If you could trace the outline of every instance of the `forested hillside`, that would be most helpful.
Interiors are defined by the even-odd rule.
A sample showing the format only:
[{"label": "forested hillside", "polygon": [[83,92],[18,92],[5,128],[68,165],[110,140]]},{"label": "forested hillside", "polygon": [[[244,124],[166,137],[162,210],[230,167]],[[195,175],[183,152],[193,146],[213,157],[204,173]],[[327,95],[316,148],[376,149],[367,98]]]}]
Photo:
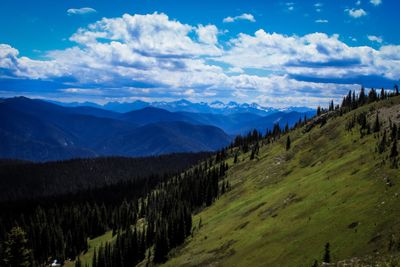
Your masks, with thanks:
[{"label": "forested hillside", "polygon": [[[399,204],[400,184],[398,149],[400,114],[400,96],[388,98],[384,91],[379,95],[375,90],[368,93],[363,91],[359,94],[348,93],[339,109],[332,104],[328,110],[319,109],[319,116],[290,132],[285,132],[254,142],[245,150],[240,147],[233,147],[230,153],[236,155],[227,161],[231,167],[226,175],[232,189],[219,198],[216,203],[197,214],[193,220],[193,234],[184,245],[170,253],[170,258],[164,266],[400,266],[400,208]],[[397,89],[393,95],[398,95]]]},{"label": "forested hillside", "polygon": [[153,176],[161,176],[165,174],[175,174],[180,172],[208,157],[211,153],[178,153],[151,157],[133,158],[113,157],[78,159],[53,162],[38,163],[7,160],[0,160],[0,201],[24,199],[78,192],[84,189],[95,188],[115,184],[119,182],[133,182],[148,183],[147,178]]},{"label": "forested hillside", "polygon": [[312,266],[350,264],[354,266],[369,266],[373,264],[398,264],[400,251],[399,163],[398,148],[400,116],[400,97],[396,87],[394,92],[374,91],[349,92],[340,105],[330,104],[327,109],[318,108],[317,117],[300,120],[292,127],[276,125],[264,135],[255,130],[244,136],[237,136],[231,145],[178,174],[153,175],[144,180],[144,185],[129,181],[61,196],[46,197],[26,202],[8,202],[2,208],[0,229],[1,255],[9,263],[12,258],[10,244],[19,239],[24,252],[21,261],[45,264],[57,259],[69,266],[140,266],[164,264],[168,266]]}]

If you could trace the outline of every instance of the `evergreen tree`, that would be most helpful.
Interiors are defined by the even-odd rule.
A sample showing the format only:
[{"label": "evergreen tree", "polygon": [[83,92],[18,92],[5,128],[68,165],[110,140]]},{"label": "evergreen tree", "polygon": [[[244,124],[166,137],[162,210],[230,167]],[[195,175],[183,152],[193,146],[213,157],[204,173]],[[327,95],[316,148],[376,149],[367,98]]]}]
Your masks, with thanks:
[{"label": "evergreen tree", "polygon": [[359,98],[358,97],[359,106],[361,106],[365,104],[366,103],[366,99],[365,90],[363,86],[360,91]]},{"label": "evergreen tree", "polygon": [[323,258],[323,262],[328,263],[332,262],[331,261],[330,250],[330,246],[329,241],[327,244],[326,242],[324,255]]},{"label": "evergreen tree", "polygon": [[381,154],[385,151],[386,147],[386,131],[385,129],[381,140],[378,146],[378,152]]},{"label": "evergreen tree", "polygon": [[398,96],[399,94],[399,88],[397,84],[394,86],[394,92],[395,96]]},{"label": "evergreen tree", "polygon": [[168,238],[165,232],[164,226],[160,228],[157,233],[154,248],[154,259],[153,259],[155,263],[161,263],[166,261],[166,256],[168,253],[169,248],[168,247]]},{"label": "evergreen tree", "polygon": [[97,254],[96,249],[95,247],[93,256],[92,261],[92,267],[97,267]]},{"label": "evergreen tree", "polygon": [[384,100],[386,97],[385,91],[383,87],[381,90],[380,96],[380,100]]},{"label": "evergreen tree", "polygon": [[329,111],[333,111],[334,109],[334,104],[332,99],[329,105]]},{"label": "evergreen tree", "polygon": [[398,156],[397,143],[397,139],[395,139],[392,141],[392,145],[390,154],[390,158],[394,159],[393,160]]},{"label": "evergreen tree", "polygon": [[31,266],[31,251],[28,247],[28,240],[25,232],[22,228],[17,226],[12,228],[8,234],[7,239],[5,243],[5,256],[3,261],[5,266],[10,267],[26,267]]},{"label": "evergreen tree", "polygon": [[373,132],[376,133],[380,131],[380,125],[378,113],[377,111],[376,116],[373,128]]},{"label": "evergreen tree", "polygon": [[286,144],[286,150],[288,151],[290,149],[291,145],[291,142],[289,134],[287,137]]},{"label": "evergreen tree", "polygon": [[321,114],[321,108],[319,105],[317,108],[317,116],[320,116]]}]

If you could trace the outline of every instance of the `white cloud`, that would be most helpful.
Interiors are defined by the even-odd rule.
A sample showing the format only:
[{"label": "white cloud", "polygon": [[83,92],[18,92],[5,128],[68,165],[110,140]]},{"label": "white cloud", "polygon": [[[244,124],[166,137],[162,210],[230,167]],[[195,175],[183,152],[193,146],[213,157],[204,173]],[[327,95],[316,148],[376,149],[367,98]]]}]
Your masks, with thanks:
[{"label": "white cloud", "polygon": [[286,5],[288,10],[291,11],[295,10],[294,9],[294,7],[295,3],[293,2],[286,2],[285,5]]},{"label": "white cloud", "polygon": [[199,25],[197,29],[196,28],[196,32],[199,38],[199,41],[204,43],[213,45],[217,44],[218,40],[217,38],[218,32],[218,30],[216,26],[214,25],[206,25],[208,26]]},{"label": "white cloud", "polygon": [[[201,25],[193,26],[170,19],[166,14],[154,14],[145,15],[126,15],[116,18],[105,18],[84,28],[80,29],[69,39],[77,44],[64,50],[51,51],[46,54],[47,60],[35,60],[19,55],[18,50],[8,45],[0,45],[0,77],[49,80],[63,78],[68,78],[68,88],[59,92],[77,97],[82,95],[100,98],[152,97],[165,98],[177,96],[193,97],[200,100],[212,98],[233,98],[251,102],[256,99],[261,103],[271,105],[295,105],[309,100],[307,105],[325,104],[331,99],[339,98],[355,85],[342,84],[341,79],[363,75],[379,75],[389,79],[397,80],[400,75],[400,46],[381,46],[378,50],[367,46],[355,47],[349,46],[340,40],[338,35],[329,35],[322,33],[313,33],[302,36],[271,33],[261,29],[251,35],[241,33],[231,40],[222,42],[218,39],[219,29],[214,25]],[[300,80],[299,76],[335,80],[335,84]]]},{"label": "white cloud", "polygon": [[329,22],[328,20],[324,19],[319,19],[314,21],[316,22],[314,23],[320,23],[325,24]]},{"label": "white cloud", "polygon": [[370,0],[370,3],[374,5],[375,6],[377,6],[381,4],[382,2],[382,0]]},{"label": "white cloud", "polygon": [[367,15],[367,13],[364,9],[360,8],[361,9],[348,9],[344,10],[348,13],[348,15],[354,18],[359,18]]},{"label": "white cloud", "polygon": [[368,35],[367,37],[370,41],[375,42],[382,43],[383,41],[382,37],[377,36],[373,35]]},{"label": "white cloud", "polygon": [[357,6],[360,6],[361,4],[361,0],[358,0],[356,3]]},{"label": "white cloud", "polygon": [[232,17],[229,16],[223,19],[223,22],[226,23],[231,23],[240,20],[246,20],[251,22],[255,22],[256,21],[253,15],[248,13],[244,13],[238,16]]},{"label": "white cloud", "polygon": [[85,7],[83,8],[71,8],[67,10],[67,14],[70,15],[82,15],[91,13],[95,13],[98,12],[94,9],[89,7]]},{"label": "white cloud", "polygon": [[[254,35],[240,34],[237,38],[230,41],[231,48],[224,53],[225,54],[217,59],[236,68],[237,67],[244,69],[261,69],[268,72],[279,73],[286,73],[292,75],[297,75],[318,78],[335,78],[339,79],[362,75],[382,75],[387,78],[397,80],[400,75],[400,65],[396,66],[392,60],[389,63],[389,58],[394,58],[395,52],[387,56],[387,52],[384,58],[382,51],[386,51],[384,45],[379,51],[367,46],[352,47],[339,40],[339,36],[335,35],[329,36],[323,33],[315,33],[302,36],[290,36],[274,33],[268,33],[263,30],[259,30]],[[396,51],[392,47],[389,51]]]},{"label": "white cloud", "polygon": [[317,2],[319,3],[315,3],[314,5],[316,13],[317,12],[321,12],[322,11],[323,3]]}]

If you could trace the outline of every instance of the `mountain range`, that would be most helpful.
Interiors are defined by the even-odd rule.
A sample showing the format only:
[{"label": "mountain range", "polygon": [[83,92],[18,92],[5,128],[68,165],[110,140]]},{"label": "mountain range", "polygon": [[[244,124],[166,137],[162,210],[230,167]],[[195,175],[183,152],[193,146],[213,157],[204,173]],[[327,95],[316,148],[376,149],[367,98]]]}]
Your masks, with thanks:
[{"label": "mountain range", "polygon": [[254,129],[264,132],[268,129],[272,128],[274,123],[279,123],[282,127],[287,123],[292,126],[301,118],[305,116],[312,116],[314,111],[303,112],[289,111],[275,111],[263,116],[255,112],[219,113],[208,113],[181,111],[172,112],[165,109],[148,106],[128,112],[122,113],[96,107],[90,103],[86,106],[75,105],[63,106],[41,100],[31,99],[23,97],[0,99],[0,158],[8,158],[38,161],[59,160],[80,157],[115,156],[141,156],[156,155],[179,152],[215,151],[229,144],[235,135],[244,134]]},{"label": "mountain range", "polygon": [[239,103],[232,101],[225,103],[217,100],[210,103],[203,102],[195,103],[185,99],[180,99],[182,100],[168,102],[164,101],[148,102],[138,100],[131,102],[109,102],[103,105],[91,102],[73,102],[69,103],[53,101],[50,102],[60,105],[71,107],[88,106],[122,113],[142,109],[146,107],[153,107],[167,110],[171,112],[183,112],[202,113],[221,114],[225,115],[239,113],[250,113],[262,116],[269,115],[276,112],[301,112],[301,113],[314,111],[315,110],[308,107],[290,107],[278,109],[279,108],[264,107],[256,103]]}]

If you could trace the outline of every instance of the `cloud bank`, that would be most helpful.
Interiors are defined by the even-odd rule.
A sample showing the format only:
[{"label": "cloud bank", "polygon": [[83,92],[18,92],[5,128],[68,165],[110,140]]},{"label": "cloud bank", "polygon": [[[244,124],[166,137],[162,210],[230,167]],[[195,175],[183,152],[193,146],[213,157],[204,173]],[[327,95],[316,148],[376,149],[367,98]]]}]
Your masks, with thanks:
[{"label": "cloud bank", "polygon": [[[173,99],[184,97],[196,101],[206,101],[214,99],[254,102],[270,106],[280,106],[301,105],[314,106],[327,103],[331,99],[338,101],[348,90],[359,88],[360,77],[380,77],[389,81],[398,80],[400,76],[400,46],[388,45],[376,49],[366,46],[352,47],[341,41],[340,36],[321,33],[313,33],[302,36],[271,33],[261,29],[252,34],[239,33],[236,37],[223,42],[219,38],[222,31],[214,25],[190,25],[171,19],[165,14],[154,13],[146,15],[125,15],[115,18],[104,18],[86,27],[78,29],[69,39],[76,44],[66,49],[49,51],[45,56],[47,60],[36,60],[21,56],[16,48],[6,44],[0,44],[0,80],[4,82],[1,89],[14,88],[9,81],[40,81],[52,84],[46,92],[47,96],[90,100]],[[34,95],[36,91],[15,91],[18,89],[8,89],[10,94],[23,93]]]}]

